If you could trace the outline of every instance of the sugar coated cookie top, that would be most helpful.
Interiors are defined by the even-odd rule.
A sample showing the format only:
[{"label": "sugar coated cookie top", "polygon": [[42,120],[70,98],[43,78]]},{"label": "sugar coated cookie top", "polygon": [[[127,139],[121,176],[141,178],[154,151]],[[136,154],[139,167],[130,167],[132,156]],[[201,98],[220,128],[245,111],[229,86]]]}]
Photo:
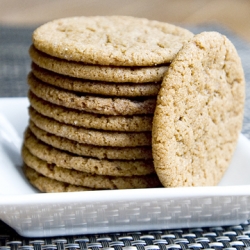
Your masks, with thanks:
[{"label": "sugar coated cookie top", "polygon": [[217,185],[221,179],[231,160],[242,125],[245,90],[245,84],[244,75],[240,59],[234,46],[225,36],[215,32],[203,32],[195,37],[187,44],[180,51],[172,63],[164,79],[159,93],[153,121],[153,129],[152,134],[153,140],[152,145],[154,162],[156,171],[161,181],[165,187],[189,186],[200,186]]},{"label": "sugar coated cookie top", "polygon": [[184,41],[190,39],[193,35],[190,31],[174,25],[157,21],[125,16],[97,16],[83,17],[74,17],[61,19],[52,21],[45,24],[36,29],[33,34],[33,43],[37,49],[55,57],[72,61],[79,61],[91,64],[122,66],[152,66],[160,64],[164,64],[172,61],[176,54],[182,46]]}]

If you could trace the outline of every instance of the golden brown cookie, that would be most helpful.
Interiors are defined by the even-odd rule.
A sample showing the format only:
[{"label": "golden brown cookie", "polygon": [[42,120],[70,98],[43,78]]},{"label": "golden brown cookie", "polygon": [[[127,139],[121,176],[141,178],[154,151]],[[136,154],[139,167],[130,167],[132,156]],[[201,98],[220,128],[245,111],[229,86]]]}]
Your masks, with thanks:
[{"label": "golden brown cookie", "polygon": [[99,146],[127,147],[147,146],[151,146],[151,132],[127,132],[107,131],[88,129],[80,127],[73,126],[58,122],[55,120],[44,116],[35,111],[31,106],[29,109],[30,120],[31,119],[37,127],[55,135],[63,137],[82,143],[94,145]]},{"label": "golden brown cookie", "polygon": [[158,82],[162,81],[164,75],[168,68],[169,64],[165,65],[160,65],[148,67],[125,67],[109,66],[91,65],[83,63],[69,61],[56,58],[43,53],[31,46],[29,52],[31,58],[33,62],[42,68],[64,75],[73,77],[78,78],[98,81],[102,81],[122,83],[137,83]]},{"label": "golden brown cookie", "polygon": [[244,89],[245,82],[241,62],[236,50],[231,42],[224,36],[215,32],[204,32],[194,37],[188,44],[186,44],[173,61],[164,79],[159,93],[153,122],[152,139],[153,156],[156,171],[162,183],[166,187],[217,185],[225,172],[229,164],[233,154],[242,125],[245,90]]},{"label": "golden brown cookie", "polygon": [[39,98],[29,90],[28,96],[31,106],[39,113],[43,115],[54,119],[60,122],[73,125],[78,127],[82,127],[102,130],[119,131],[137,132],[146,131],[152,131],[152,125],[153,115],[145,115],[123,116],[100,115],[72,109],[67,108],[57,105],[51,103]]},{"label": "golden brown cookie", "polygon": [[25,134],[24,143],[25,147],[35,156],[51,164],[55,164],[56,166],[69,169],[73,169],[87,173],[95,174],[99,175],[118,176],[135,176],[146,175],[155,173],[153,164],[152,160],[106,160],[108,159],[102,160],[94,158],[86,157],[79,156],[68,152],[57,149],[49,145],[44,143],[36,138],[28,129]]},{"label": "golden brown cookie", "polygon": [[72,192],[87,191],[91,191],[96,190],[90,188],[79,186],[69,184],[65,182],[58,181],[44,176],[33,169],[25,165],[24,167],[23,165],[23,171],[30,183],[40,191],[43,192],[51,193],[62,192]]},{"label": "golden brown cookie", "polygon": [[38,128],[31,120],[29,123],[29,128],[36,137],[40,140],[56,148],[70,152],[77,155],[93,157],[99,159],[127,160],[137,160],[141,159],[148,160],[152,159],[152,150],[151,146],[139,147],[108,147],[96,146],[85,144],[79,143],[75,141],[69,139],[54,135],[43,130]]},{"label": "golden brown cookie", "polygon": [[192,37],[192,33],[182,28],[167,23],[140,18],[125,16],[97,16],[83,17],[73,17],[56,20],[45,24],[37,28],[33,34],[33,42],[36,48],[50,55],[60,58],[72,61],[80,61],[86,63],[104,65],[127,66],[152,66],[169,62],[173,59],[182,46],[183,42]]},{"label": "golden brown cookie", "polygon": [[37,172],[49,178],[59,181],[68,183],[72,185],[82,186],[91,188],[96,189],[122,189],[145,188],[149,188],[160,187],[161,185],[158,178],[156,174],[143,176],[123,177],[106,176],[98,175],[94,175],[70,169],[62,168],[58,167],[54,164],[49,163],[38,158],[31,154],[27,148],[23,145],[22,152],[22,156],[25,164],[29,167],[33,169]]},{"label": "golden brown cookie", "polygon": [[97,81],[93,81],[76,78],[70,77],[64,75],[58,74],[48,70],[43,69],[32,62],[32,71],[35,76],[42,81],[58,87],[77,92],[93,94],[98,95],[124,97],[149,96],[156,96],[159,90],[161,82],[141,83],[133,84],[135,83],[117,83]]},{"label": "golden brown cookie", "polygon": [[134,115],[149,114],[153,114],[155,107],[156,101],[156,97],[148,97],[132,99],[124,98],[103,97],[87,95],[80,93],[73,92],[58,88],[45,83],[34,77],[32,73],[28,77],[28,83],[31,91],[37,96],[45,100],[55,104],[69,108],[75,109],[92,113],[108,115]]}]

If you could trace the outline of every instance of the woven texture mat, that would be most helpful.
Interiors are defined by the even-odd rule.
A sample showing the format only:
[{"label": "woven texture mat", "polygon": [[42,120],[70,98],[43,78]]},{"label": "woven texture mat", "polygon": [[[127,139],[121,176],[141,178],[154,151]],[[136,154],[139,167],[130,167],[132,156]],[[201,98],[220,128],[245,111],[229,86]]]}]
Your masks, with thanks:
[{"label": "woven texture mat", "polygon": [[173,230],[161,230],[134,232],[117,233],[86,235],[46,238],[25,238],[18,235],[6,226],[0,223],[0,249],[3,250],[64,250],[64,249],[75,250],[79,249],[82,250],[167,250],[171,249],[176,250],[181,249],[185,250],[186,249],[198,250],[202,249],[227,250],[250,250],[250,228],[248,220],[245,224],[224,227],[202,228],[181,229]]}]

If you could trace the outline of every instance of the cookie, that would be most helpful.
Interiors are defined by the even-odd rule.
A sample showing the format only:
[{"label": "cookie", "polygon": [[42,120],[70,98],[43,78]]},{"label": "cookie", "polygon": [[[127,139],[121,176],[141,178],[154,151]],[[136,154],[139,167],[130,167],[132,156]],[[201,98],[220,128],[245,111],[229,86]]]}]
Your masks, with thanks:
[{"label": "cookie", "polygon": [[149,114],[153,114],[155,107],[156,102],[156,98],[150,97],[146,98],[138,98],[134,99],[122,98],[104,97],[87,95],[80,93],[72,92],[57,88],[47,84],[41,81],[34,77],[32,73],[28,77],[28,83],[31,91],[37,96],[45,100],[55,104],[69,108],[75,109],[92,113],[108,115],[130,115]]},{"label": "cookie", "polygon": [[102,130],[121,131],[127,131],[132,132],[139,131],[137,132],[146,131],[152,131],[152,124],[153,116],[146,115],[122,116],[111,116],[99,115],[71,109],[60,106],[47,102],[42,99],[38,97],[29,90],[28,96],[31,106],[39,113],[43,115],[54,119],[60,122],[73,125],[78,127],[82,127]]},{"label": "cookie", "polygon": [[24,167],[23,165],[23,170],[24,174],[32,185],[42,192],[52,193],[61,192],[72,192],[87,191],[91,191],[96,190],[90,188],[79,186],[69,184],[65,182],[58,181],[44,176],[40,174],[31,168],[25,165]]},{"label": "cookie", "polygon": [[109,82],[93,81],[76,78],[68,77],[64,75],[58,74],[48,70],[43,69],[32,62],[32,71],[35,76],[42,81],[58,87],[77,92],[93,94],[98,95],[129,97],[146,96],[156,96],[160,88],[161,82],[144,83],[140,84],[128,83],[115,83]]},{"label": "cookie", "polygon": [[72,185],[82,186],[91,188],[96,189],[122,189],[145,188],[151,188],[160,187],[161,185],[158,178],[156,174],[148,175],[144,176],[122,177],[105,176],[99,175],[94,175],[70,169],[62,168],[56,166],[40,159],[31,154],[27,148],[24,145],[22,148],[22,156],[25,164],[29,167],[33,169],[37,172],[49,178],[59,181],[68,183]]},{"label": "cookie", "polygon": [[54,135],[43,130],[38,128],[31,120],[29,123],[29,128],[36,137],[40,140],[56,148],[70,152],[77,155],[93,157],[98,159],[129,160],[136,160],[141,159],[148,160],[152,159],[152,150],[151,146],[139,147],[108,147],[96,146],[85,144],[79,143],[75,141],[69,139]]},{"label": "cookie", "polygon": [[63,137],[82,143],[94,145],[99,146],[127,147],[147,146],[151,146],[151,132],[123,132],[105,131],[89,129],[74,126],[65,124],[64,123],[60,123],[55,120],[44,116],[35,111],[31,106],[29,109],[30,120],[31,119],[37,127],[55,135]]},{"label": "cookie", "polygon": [[153,66],[159,64],[163,64],[172,61],[176,54],[181,48],[184,41],[191,38],[193,34],[187,30],[167,23],[140,18],[124,16],[105,16],[83,17],[74,17],[55,20],[45,24],[36,29],[33,35],[33,43],[37,49],[55,57],[73,61],[79,61],[91,64],[125,66]]},{"label": "cookie", "polygon": [[157,100],[157,104],[153,120],[152,137],[152,145],[154,162],[155,168],[160,180],[165,187],[194,186],[204,186],[217,185],[225,172],[229,164],[233,154],[242,125],[245,90],[245,84],[244,75],[240,59],[232,43],[224,36],[215,32],[204,32],[197,35],[188,43],[181,50],[173,61],[163,81]]},{"label": "cookie", "polygon": [[78,78],[98,81],[102,81],[122,83],[137,83],[158,82],[162,81],[164,75],[168,68],[168,65],[162,65],[147,67],[122,67],[93,65],[82,63],[69,61],[56,58],[43,53],[31,46],[29,50],[29,54],[33,62],[42,68],[64,75]]},{"label": "cookie", "polygon": [[51,164],[55,164],[56,166],[69,169],[73,169],[87,173],[95,174],[99,175],[118,176],[133,176],[146,175],[150,174],[155,173],[153,164],[153,160],[126,160],[128,161],[120,160],[102,160],[94,158],[78,156],[68,152],[57,149],[49,145],[44,143],[36,138],[31,132],[27,130],[25,134],[24,143],[25,147],[35,156]]}]

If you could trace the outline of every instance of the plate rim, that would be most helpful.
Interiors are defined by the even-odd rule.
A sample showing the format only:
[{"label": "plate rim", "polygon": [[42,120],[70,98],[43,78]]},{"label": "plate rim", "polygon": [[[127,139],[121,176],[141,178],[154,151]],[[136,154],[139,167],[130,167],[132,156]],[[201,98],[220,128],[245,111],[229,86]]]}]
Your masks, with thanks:
[{"label": "plate rim", "polygon": [[[13,195],[0,195],[0,205],[15,204],[22,202],[27,201],[27,204],[32,204],[41,203],[41,200],[44,199],[46,204],[51,203],[57,202],[64,199],[63,203],[75,201],[83,202],[87,197],[89,202],[96,201],[98,196],[102,194],[102,199],[97,202],[104,201],[113,201],[115,197],[122,200],[131,200],[131,193],[133,193],[133,199],[144,200],[146,198],[141,196],[141,193],[147,190],[147,195],[146,199],[150,199],[151,196],[156,200],[160,198],[170,198],[172,199],[183,198],[184,195],[188,194],[188,197],[209,197],[232,196],[250,196],[250,185],[233,185],[231,186],[219,186],[197,187],[188,187],[166,188],[156,188],[125,190],[106,190],[82,192],[60,193],[37,193],[33,194]],[[109,194],[111,191],[114,195],[112,197],[108,196],[105,196],[105,194]]]}]

